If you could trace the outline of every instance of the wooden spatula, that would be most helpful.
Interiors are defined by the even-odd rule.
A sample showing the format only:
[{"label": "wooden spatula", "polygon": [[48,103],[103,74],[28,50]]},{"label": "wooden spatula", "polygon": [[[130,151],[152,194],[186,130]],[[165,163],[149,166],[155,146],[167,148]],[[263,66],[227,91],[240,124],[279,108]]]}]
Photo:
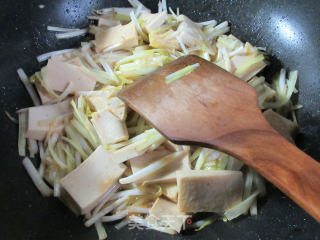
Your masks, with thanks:
[{"label": "wooden spatula", "polygon": [[[250,85],[211,63],[196,56],[189,55],[178,59],[147,76],[143,77],[134,84],[121,91],[119,95],[129,106],[140,114],[165,136],[174,143],[197,145],[220,150],[234,156],[253,168],[276,186],[310,214],[320,223],[320,164],[283,138],[270,126],[263,116],[258,106],[256,91]],[[201,64],[194,71],[168,84],[165,79],[168,75],[196,63]]]}]

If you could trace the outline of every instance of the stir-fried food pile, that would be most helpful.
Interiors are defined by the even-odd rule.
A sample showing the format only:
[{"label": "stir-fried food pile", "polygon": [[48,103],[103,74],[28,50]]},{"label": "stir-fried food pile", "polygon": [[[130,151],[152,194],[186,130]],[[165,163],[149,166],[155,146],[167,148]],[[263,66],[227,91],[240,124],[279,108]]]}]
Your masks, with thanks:
[{"label": "stir-fried food pile", "polygon": [[[219,24],[214,20],[197,23],[169,7],[169,13],[165,1],[160,2],[158,13],[152,13],[137,0],[130,0],[131,8],[110,8],[93,11],[88,29],[69,29],[49,26],[48,30],[57,32],[57,39],[75,37],[88,33],[92,40],[80,43],[82,47],[51,52],[38,56],[38,61],[47,63],[42,69],[28,78],[21,68],[18,73],[33,101],[35,106],[19,110],[19,138],[18,143],[20,156],[40,157],[40,165],[36,167],[28,157],[24,158],[23,163],[36,186],[43,196],[53,196],[59,198],[75,213],[84,217],[85,226],[95,225],[101,240],[107,236],[102,222],[118,221],[116,227],[120,228],[132,222],[173,235],[184,230],[186,220],[198,212],[212,212],[212,216],[195,222],[188,227],[199,230],[217,219],[228,221],[245,214],[257,215],[257,198],[266,193],[263,179],[252,169],[242,164],[239,160],[222,152],[201,147],[177,145],[169,141],[117,97],[117,93],[127,85],[180,57],[189,54],[194,54],[214,63],[247,82],[257,90],[259,105],[269,123],[291,142],[298,128],[294,112],[301,105],[293,105],[290,99],[296,91],[297,71],[287,73],[283,69],[275,78],[267,81],[259,74],[268,64],[265,49],[252,46],[249,42],[244,43],[229,33],[228,21]],[[168,76],[166,80],[169,84],[198,66],[190,66]],[[291,114],[293,121],[285,118]]]}]

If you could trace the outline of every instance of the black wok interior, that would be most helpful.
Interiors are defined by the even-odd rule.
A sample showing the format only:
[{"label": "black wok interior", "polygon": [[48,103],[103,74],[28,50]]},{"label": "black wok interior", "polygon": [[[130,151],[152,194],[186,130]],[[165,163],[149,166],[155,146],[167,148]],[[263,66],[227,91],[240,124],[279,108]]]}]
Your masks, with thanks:
[{"label": "black wok interior", "polygon": [[[17,141],[18,127],[5,116],[4,110],[14,115],[16,109],[31,106],[31,101],[16,74],[16,69],[21,66],[29,75],[40,67],[35,58],[39,54],[50,51],[79,45],[79,38],[68,40],[56,40],[53,33],[46,31],[46,25],[66,27],[84,27],[87,23],[86,17],[91,9],[115,6],[128,6],[127,1],[95,0],[35,0],[31,1],[19,0],[2,0],[0,11],[0,97],[1,105],[0,118],[1,123],[0,170],[0,239],[12,240],[19,239],[75,239],[80,240],[97,239],[95,228],[84,228],[81,218],[76,218],[61,202],[53,198],[46,199],[42,197],[33,185],[22,166],[17,150]],[[282,66],[291,70],[299,69],[299,93],[297,99],[305,107],[297,112],[301,130],[298,142],[299,146],[314,158],[320,161],[320,80],[320,1],[314,0],[307,1],[295,0],[232,0],[228,1],[216,0],[167,0],[168,5],[175,9],[179,7],[181,12],[196,21],[215,19],[220,21],[229,20],[232,27],[232,33],[244,41],[248,41],[258,46],[265,46],[271,55],[270,59],[271,65],[265,72],[268,77]],[[320,239],[320,228],[317,222],[269,183],[267,197],[259,200],[259,213],[257,217],[244,216],[234,221],[226,223],[219,221],[197,233],[172,236],[150,230],[130,230],[126,228],[118,231],[110,223],[106,228],[110,239],[275,239]],[[141,2],[153,10],[157,10],[157,1],[150,0]],[[46,6],[39,9],[40,3]]]}]

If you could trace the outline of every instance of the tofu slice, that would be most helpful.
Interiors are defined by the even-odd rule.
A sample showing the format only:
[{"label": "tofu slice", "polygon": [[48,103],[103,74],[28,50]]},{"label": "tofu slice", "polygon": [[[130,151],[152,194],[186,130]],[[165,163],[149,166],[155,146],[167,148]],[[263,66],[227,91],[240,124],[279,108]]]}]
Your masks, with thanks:
[{"label": "tofu slice", "polygon": [[163,195],[165,196],[172,201],[176,203],[177,203],[178,197],[178,188],[176,183],[167,183],[159,185],[161,186]]},{"label": "tofu slice", "polygon": [[71,89],[71,92],[84,91],[90,91],[94,89],[96,84],[96,80],[90,76],[83,72],[81,70],[79,66],[63,61],[53,59],[49,59],[47,66],[45,68],[44,81],[54,90],[62,92],[67,86],[70,82],[74,83]]},{"label": "tofu slice", "polygon": [[160,197],[154,203],[149,213],[151,217],[157,219],[166,224],[179,233],[183,228],[184,224],[186,220],[189,216],[179,210],[177,204],[165,199]]},{"label": "tofu slice", "polygon": [[178,206],[181,211],[190,213],[203,212],[212,212],[221,213],[228,209],[242,200],[243,182],[242,172],[238,171],[232,171],[218,170],[214,171],[210,170],[185,170],[181,171],[177,171],[178,197]]},{"label": "tofu slice", "polygon": [[270,109],[262,113],[271,126],[273,128],[281,135],[289,141],[294,144],[294,139],[298,133],[298,125],[296,124],[292,121],[284,117]]},{"label": "tofu slice", "polygon": [[99,31],[95,34],[96,46],[96,50],[97,52],[101,52],[106,48],[111,47],[116,45],[114,44],[118,44],[120,45],[112,49],[115,50],[134,47],[138,46],[138,36],[135,25],[133,22],[131,22],[125,25],[120,25],[109,28],[103,31]]},{"label": "tofu slice", "polygon": [[36,88],[41,100],[42,104],[44,104],[54,99],[54,97],[49,94],[42,86],[39,85],[41,84],[35,83]]},{"label": "tofu slice", "polygon": [[27,129],[25,135],[28,138],[39,140],[43,140],[51,127],[52,131],[56,131],[60,132],[62,130],[63,124],[61,121],[54,121],[56,117],[72,112],[72,108],[70,104],[71,99],[67,99],[62,102],[55,104],[49,105],[45,105],[33,107],[28,108],[28,122]]},{"label": "tofu slice", "polygon": [[200,28],[194,22],[184,15],[180,15],[179,18],[179,19],[181,22],[178,27],[177,31],[182,41],[186,46],[191,48],[194,47],[201,45],[203,40],[202,37]]},{"label": "tofu slice", "polygon": [[164,24],[168,17],[168,15],[164,10],[163,12],[151,14],[152,13],[142,13],[140,17],[139,18],[142,22],[141,26],[143,31],[147,33],[149,33],[154,30],[158,28],[163,24]]},{"label": "tofu slice", "polygon": [[122,121],[106,109],[102,111],[94,113],[92,116],[91,122],[92,122],[97,133],[100,139],[102,144],[109,144],[116,143],[121,141],[128,140],[129,137],[127,129],[124,121]]},{"label": "tofu slice", "polygon": [[[156,184],[169,183],[175,183],[176,181],[176,171],[181,170],[187,170],[191,169],[190,164],[189,152],[187,151],[183,151],[183,155],[182,153],[176,160],[169,164],[163,169],[159,172],[154,175],[149,179],[145,181],[145,184],[153,184],[158,183]],[[149,157],[146,157],[142,158],[130,159],[130,163],[133,174],[134,173],[149,165],[151,163],[157,160],[162,157],[156,158],[151,159]],[[152,151],[151,153],[148,154],[152,154]]]},{"label": "tofu slice", "polygon": [[75,205],[78,213],[85,214],[91,211],[103,196],[121,176],[126,171],[126,166],[121,163],[117,163],[114,159],[116,156],[112,153],[110,153],[101,146],[99,146],[81,165],[61,179],[60,183],[61,185],[61,198],[71,205]]},{"label": "tofu slice", "polygon": [[93,108],[94,110],[98,112],[102,111],[106,109],[108,110],[121,120],[125,121],[127,114],[127,109],[126,105],[121,99],[117,97],[113,97],[109,98],[105,96],[101,95],[91,95],[93,96],[88,96],[87,99],[89,103]]}]

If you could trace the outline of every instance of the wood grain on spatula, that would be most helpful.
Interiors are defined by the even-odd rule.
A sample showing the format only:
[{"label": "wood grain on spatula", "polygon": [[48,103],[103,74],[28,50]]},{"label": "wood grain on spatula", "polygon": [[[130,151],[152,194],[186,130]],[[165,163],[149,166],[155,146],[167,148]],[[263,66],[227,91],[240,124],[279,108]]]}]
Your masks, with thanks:
[{"label": "wood grain on spatula", "polygon": [[[196,56],[187,56],[180,58],[150,74],[140,79],[135,83],[121,91],[119,95],[129,106],[140,114],[165,136],[175,143],[194,144],[220,150],[234,156],[250,166],[274,184],[320,222],[320,164],[283,138],[270,126],[263,116],[258,106],[256,91],[250,85],[215,65]],[[166,76],[196,62],[201,65],[192,72],[168,84],[165,80]]]}]

